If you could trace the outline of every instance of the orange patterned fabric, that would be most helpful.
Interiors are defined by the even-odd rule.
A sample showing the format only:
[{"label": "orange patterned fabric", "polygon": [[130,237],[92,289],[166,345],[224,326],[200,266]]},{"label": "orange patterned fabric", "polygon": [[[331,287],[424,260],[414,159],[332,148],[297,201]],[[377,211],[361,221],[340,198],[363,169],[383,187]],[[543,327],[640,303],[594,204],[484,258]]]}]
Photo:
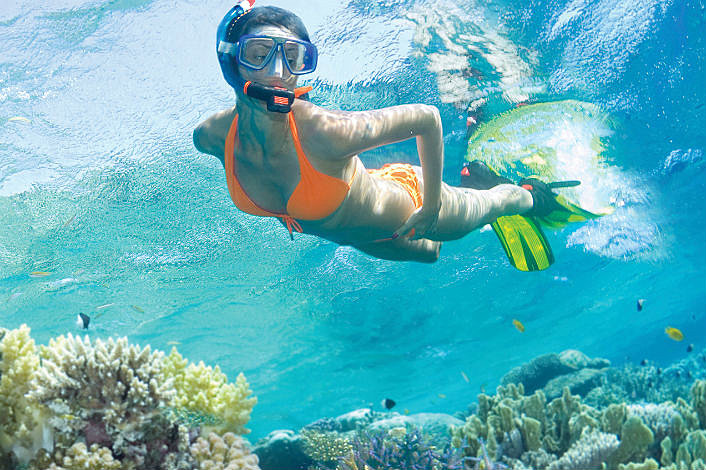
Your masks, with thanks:
[{"label": "orange patterned fabric", "polygon": [[419,180],[412,165],[403,163],[384,164],[380,169],[369,169],[368,172],[372,175],[392,180],[399,184],[409,193],[416,208],[422,207],[422,193],[420,189]]}]

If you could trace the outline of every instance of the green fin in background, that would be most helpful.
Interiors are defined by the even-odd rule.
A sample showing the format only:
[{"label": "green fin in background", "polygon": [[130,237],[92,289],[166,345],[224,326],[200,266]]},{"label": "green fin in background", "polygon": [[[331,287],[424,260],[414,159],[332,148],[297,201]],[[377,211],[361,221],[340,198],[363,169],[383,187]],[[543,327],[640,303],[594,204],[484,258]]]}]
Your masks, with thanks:
[{"label": "green fin in background", "polygon": [[511,264],[519,270],[528,272],[547,269],[554,261],[554,255],[547,239],[538,223],[531,217],[525,217],[521,215],[501,216],[491,224]]},{"label": "green fin in background", "polygon": [[538,223],[545,227],[552,228],[561,228],[573,222],[581,222],[601,217],[609,212],[599,214],[593,213],[578,206],[570,202],[562,196],[555,194],[554,200],[557,204],[557,209],[545,216],[534,216]]}]

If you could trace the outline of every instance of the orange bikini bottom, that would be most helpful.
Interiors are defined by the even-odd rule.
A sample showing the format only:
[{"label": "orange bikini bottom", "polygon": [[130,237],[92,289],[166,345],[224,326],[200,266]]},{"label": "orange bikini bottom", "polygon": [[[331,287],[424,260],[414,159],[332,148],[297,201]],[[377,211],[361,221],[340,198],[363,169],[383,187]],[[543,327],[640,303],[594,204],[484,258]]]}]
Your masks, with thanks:
[{"label": "orange bikini bottom", "polygon": [[366,170],[371,174],[386,179],[391,180],[399,184],[408,192],[411,197],[416,209],[422,206],[422,193],[420,190],[419,180],[412,165],[403,163],[384,164],[380,169],[370,169]]}]

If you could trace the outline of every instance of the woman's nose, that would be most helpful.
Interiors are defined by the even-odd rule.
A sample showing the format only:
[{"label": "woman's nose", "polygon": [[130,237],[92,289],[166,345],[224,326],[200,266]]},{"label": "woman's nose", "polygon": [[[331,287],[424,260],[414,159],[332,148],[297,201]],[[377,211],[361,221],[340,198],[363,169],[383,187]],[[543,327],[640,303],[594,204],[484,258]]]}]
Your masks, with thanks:
[{"label": "woman's nose", "polygon": [[283,59],[284,61],[283,52],[280,46],[276,48],[274,56],[267,67],[267,71],[268,75],[274,76],[282,78],[284,74],[284,68]]}]

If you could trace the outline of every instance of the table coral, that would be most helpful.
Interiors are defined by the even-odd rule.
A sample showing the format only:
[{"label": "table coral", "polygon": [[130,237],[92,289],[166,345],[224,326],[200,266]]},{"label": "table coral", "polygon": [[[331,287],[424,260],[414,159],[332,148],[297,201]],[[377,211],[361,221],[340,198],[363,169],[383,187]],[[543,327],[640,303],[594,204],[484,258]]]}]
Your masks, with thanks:
[{"label": "table coral", "polygon": [[243,438],[232,433],[226,433],[221,437],[215,433],[210,433],[207,440],[200,436],[191,447],[191,454],[198,463],[201,470],[259,470],[257,455],[251,454],[248,448],[247,443]]},{"label": "table coral", "polygon": [[203,362],[197,364],[189,364],[174,347],[170,354],[165,360],[165,366],[162,372],[165,378],[173,381],[176,394],[168,404],[178,410],[183,409],[198,412],[216,418],[216,424],[210,428],[216,432],[233,432],[237,434],[245,434],[250,432],[244,427],[249,420],[252,409],[257,402],[256,397],[248,398],[252,393],[245,377],[242,373],[237,376],[235,384],[228,383],[227,376],[217,367],[205,366]]}]

